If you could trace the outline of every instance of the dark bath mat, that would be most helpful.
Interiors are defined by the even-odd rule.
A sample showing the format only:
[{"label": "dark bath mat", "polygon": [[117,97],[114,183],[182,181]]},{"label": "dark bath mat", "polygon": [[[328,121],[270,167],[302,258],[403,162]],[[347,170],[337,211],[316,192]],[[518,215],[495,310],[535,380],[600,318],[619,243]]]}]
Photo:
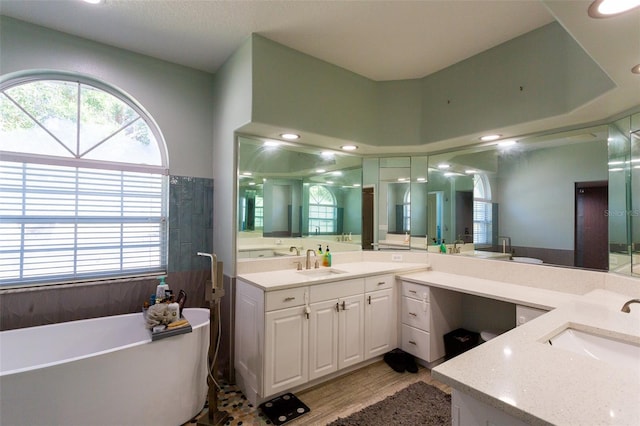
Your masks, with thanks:
[{"label": "dark bath mat", "polygon": [[288,393],[265,402],[259,405],[260,409],[267,418],[275,425],[282,425],[310,411],[308,407],[294,395],[290,393]]},{"label": "dark bath mat", "polygon": [[403,425],[438,426],[451,424],[451,397],[444,392],[423,382],[419,381],[392,395],[379,402],[365,408],[344,418],[339,418],[326,426],[380,426]]}]

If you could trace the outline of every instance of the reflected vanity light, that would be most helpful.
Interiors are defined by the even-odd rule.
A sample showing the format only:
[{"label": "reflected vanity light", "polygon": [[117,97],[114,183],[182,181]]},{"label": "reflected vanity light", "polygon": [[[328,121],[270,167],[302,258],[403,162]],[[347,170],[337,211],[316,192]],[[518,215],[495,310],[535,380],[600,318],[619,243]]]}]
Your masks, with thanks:
[{"label": "reflected vanity light", "polygon": [[334,152],[324,151],[322,153],[321,151],[321,156],[325,158],[330,158],[334,156]]},{"label": "reflected vanity light", "polygon": [[82,0],[86,3],[95,5],[99,4],[104,3],[107,1],[105,0]]},{"label": "reflected vanity light", "polygon": [[439,169],[444,170],[449,168],[450,166],[451,165],[444,163],[442,163],[437,166],[438,168]]},{"label": "reflected vanity light", "polygon": [[605,18],[614,16],[631,10],[639,6],[640,6],[640,0],[594,0],[588,8],[588,15],[593,18]]},{"label": "reflected vanity light", "polygon": [[248,184],[249,186],[253,186],[257,184],[254,182],[249,182]]},{"label": "reflected vanity light", "polygon": [[608,170],[610,171],[608,172],[615,172],[622,171],[625,169],[623,168],[612,168]]},{"label": "reflected vanity light", "polygon": [[342,174],[342,172],[340,171],[335,171],[331,172],[332,175],[337,176],[341,176]]},{"label": "reflected vanity light", "polygon": [[316,169],[315,172],[318,173],[324,173],[327,171],[324,169]]},{"label": "reflected vanity light", "polygon": [[353,151],[358,149],[359,148],[355,145],[345,145],[341,146],[341,149],[347,151]]},{"label": "reflected vanity light", "polygon": [[268,147],[276,147],[280,145],[281,143],[277,141],[269,140],[268,140],[264,142],[263,146]]},{"label": "reflected vanity light", "polygon": [[607,163],[609,164],[607,165],[621,165],[625,163],[624,161],[611,161]]},{"label": "reflected vanity light", "polygon": [[503,136],[500,134],[495,134],[491,135],[486,135],[479,138],[482,142],[494,141],[498,139]]},{"label": "reflected vanity light", "polygon": [[242,172],[242,176],[252,176],[252,173],[250,172]]},{"label": "reflected vanity light", "polygon": [[514,140],[503,140],[505,141],[498,142],[497,145],[498,147],[503,148],[510,147],[516,144],[516,141]]},{"label": "reflected vanity light", "polygon": [[291,133],[284,133],[280,135],[283,139],[288,140],[297,140],[301,137],[297,134]]},{"label": "reflected vanity light", "polygon": [[478,172],[477,170],[471,169],[467,169],[469,170],[465,170],[465,174],[477,174]]},{"label": "reflected vanity light", "polygon": [[358,183],[356,183],[351,186],[355,187],[359,187],[362,185]]},{"label": "reflected vanity light", "polygon": [[418,182],[426,182],[426,178],[423,177],[419,177],[415,180]]}]

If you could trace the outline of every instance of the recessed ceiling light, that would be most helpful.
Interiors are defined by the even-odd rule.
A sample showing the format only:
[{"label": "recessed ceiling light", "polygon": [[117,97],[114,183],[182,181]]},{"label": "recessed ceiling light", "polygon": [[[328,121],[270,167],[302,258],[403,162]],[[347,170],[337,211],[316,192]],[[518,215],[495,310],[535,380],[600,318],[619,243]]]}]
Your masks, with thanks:
[{"label": "recessed ceiling light", "polygon": [[631,72],[635,74],[640,74],[640,64],[638,64],[633,67],[632,66]]},{"label": "recessed ceiling light", "polygon": [[297,134],[289,133],[284,133],[280,135],[283,139],[288,140],[296,140],[300,138],[301,137]]},{"label": "recessed ceiling light", "polygon": [[497,134],[493,134],[491,135],[487,135],[480,137],[480,140],[483,141],[493,141],[498,139],[503,135]]},{"label": "recessed ceiling light", "polygon": [[107,0],[82,0],[85,2],[91,4],[100,4],[105,2]]},{"label": "recessed ceiling light", "polygon": [[588,8],[588,14],[593,18],[604,18],[614,16],[623,13],[640,6],[640,0],[594,0]]},{"label": "recessed ceiling light", "polygon": [[443,169],[441,170],[447,169],[451,166],[450,165],[445,163],[442,163],[438,165],[438,169]]},{"label": "recessed ceiling light", "polygon": [[353,151],[358,149],[359,148],[355,145],[345,145],[341,146],[341,149],[347,151]]}]

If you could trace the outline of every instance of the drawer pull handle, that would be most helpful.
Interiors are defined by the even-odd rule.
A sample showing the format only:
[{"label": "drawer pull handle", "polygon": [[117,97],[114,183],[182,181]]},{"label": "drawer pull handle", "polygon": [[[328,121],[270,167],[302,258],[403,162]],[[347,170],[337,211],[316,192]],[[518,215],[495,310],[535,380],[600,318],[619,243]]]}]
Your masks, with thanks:
[{"label": "drawer pull handle", "polygon": [[416,345],[418,344],[414,341],[410,340],[408,343],[415,345]]},{"label": "drawer pull handle", "polygon": [[417,314],[412,312],[409,312],[409,315],[416,317],[417,317]]},{"label": "drawer pull handle", "polygon": [[371,296],[368,296],[368,304],[371,305]]},{"label": "drawer pull handle", "polygon": [[377,283],[378,286],[383,285],[386,283],[383,281]]},{"label": "drawer pull handle", "polygon": [[346,310],[346,303],[344,300],[342,303],[342,307],[343,311]]},{"label": "drawer pull handle", "polygon": [[295,300],[295,297],[287,297],[283,300],[286,302],[292,301]]},{"label": "drawer pull handle", "polygon": [[339,312],[339,302],[336,302],[336,311]]},{"label": "drawer pull handle", "polygon": [[417,294],[417,291],[415,290],[409,290],[410,293]]}]

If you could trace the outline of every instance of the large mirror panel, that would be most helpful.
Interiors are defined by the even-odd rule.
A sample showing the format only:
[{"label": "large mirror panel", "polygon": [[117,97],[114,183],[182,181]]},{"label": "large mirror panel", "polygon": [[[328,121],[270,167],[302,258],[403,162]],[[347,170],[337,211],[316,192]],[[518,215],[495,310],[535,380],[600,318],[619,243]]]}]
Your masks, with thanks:
[{"label": "large mirror panel", "polygon": [[253,258],[291,255],[310,248],[317,249],[320,244],[325,251],[328,245],[332,251],[360,250],[362,163],[361,157],[331,151],[323,151],[318,148],[246,136],[238,136],[238,203],[237,242],[238,258]]}]

